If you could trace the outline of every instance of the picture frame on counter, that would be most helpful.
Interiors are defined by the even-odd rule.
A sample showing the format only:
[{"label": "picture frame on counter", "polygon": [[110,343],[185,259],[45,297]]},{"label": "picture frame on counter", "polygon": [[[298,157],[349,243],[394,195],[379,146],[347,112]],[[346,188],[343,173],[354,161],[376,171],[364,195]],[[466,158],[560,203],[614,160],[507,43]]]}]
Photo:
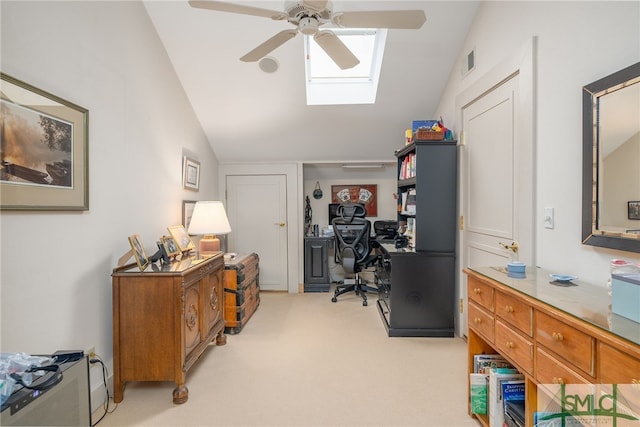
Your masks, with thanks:
[{"label": "picture frame on counter", "polygon": [[184,226],[181,224],[179,225],[169,226],[168,231],[175,241],[181,253],[182,252],[187,252],[191,250],[195,249],[195,244],[191,239]]},{"label": "picture frame on counter", "polygon": [[140,271],[144,271],[147,267],[150,261],[145,251],[139,234],[135,234],[128,237],[129,242],[135,259]]}]

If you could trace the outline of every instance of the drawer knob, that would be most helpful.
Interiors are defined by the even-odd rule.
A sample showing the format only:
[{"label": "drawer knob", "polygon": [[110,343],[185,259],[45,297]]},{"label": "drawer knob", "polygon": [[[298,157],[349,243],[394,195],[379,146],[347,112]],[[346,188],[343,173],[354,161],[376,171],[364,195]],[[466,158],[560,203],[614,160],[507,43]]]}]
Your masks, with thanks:
[{"label": "drawer knob", "polygon": [[479,324],[480,324],[482,320],[480,319],[482,318],[477,317],[475,318],[474,319],[474,323]]},{"label": "drawer knob", "polygon": [[513,307],[508,305],[505,306],[505,311],[508,313],[513,313],[514,311]]},{"label": "drawer knob", "polygon": [[477,295],[480,295],[481,291],[481,289],[479,288],[474,288],[473,292]]},{"label": "drawer knob", "polygon": [[559,333],[553,332],[552,335],[553,340],[557,342],[559,342],[563,341],[563,337],[562,333]]},{"label": "drawer knob", "polygon": [[507,341],[506,343],[506,347],[510,349],[516,348],[515,347],[515,346],[513,342],[511,341]]}]

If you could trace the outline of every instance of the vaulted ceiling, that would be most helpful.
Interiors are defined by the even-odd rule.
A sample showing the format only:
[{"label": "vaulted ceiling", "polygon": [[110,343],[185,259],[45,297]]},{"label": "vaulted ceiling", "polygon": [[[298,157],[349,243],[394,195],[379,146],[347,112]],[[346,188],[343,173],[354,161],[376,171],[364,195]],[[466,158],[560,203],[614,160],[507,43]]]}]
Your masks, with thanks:
[{"label": "vaulted ceiling", "polygon": [[[221,162],[246,161],[343,161],[391,159],[394,150],[403,144],[404,132],[413,119],[431,119],[450,74],[461,72],[455,64],[478,6],[479,1],[370,1],[334,0],[333,11],[348,11],[424,9],[428,22],[419,30],[389,30],[376,103],[371,105],[306,106],[303,38],[301,33],[269,54],[279,62],[279,69],[273,73],[262,72],[257,63],[240,62],[239,58],[276,33],[294,27],[284,21],[273,21],[266,18],[192,8],[186,1],[145,1],[145,6],[206,135]],[[284,10],[284,1],[235,1],[241,4],[279,11]]]}]

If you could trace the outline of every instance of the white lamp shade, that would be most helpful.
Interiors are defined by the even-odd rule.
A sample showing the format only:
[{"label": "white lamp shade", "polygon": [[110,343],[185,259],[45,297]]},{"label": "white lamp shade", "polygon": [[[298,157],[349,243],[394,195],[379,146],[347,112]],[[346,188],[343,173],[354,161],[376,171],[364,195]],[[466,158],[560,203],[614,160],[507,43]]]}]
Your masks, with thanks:
[{"label": "white lamp shade", "polygon": [[230,233],[231,229],[222,201],[198,201],[195,206],[188,229],[189,234],[198,235],[221,235]]}]

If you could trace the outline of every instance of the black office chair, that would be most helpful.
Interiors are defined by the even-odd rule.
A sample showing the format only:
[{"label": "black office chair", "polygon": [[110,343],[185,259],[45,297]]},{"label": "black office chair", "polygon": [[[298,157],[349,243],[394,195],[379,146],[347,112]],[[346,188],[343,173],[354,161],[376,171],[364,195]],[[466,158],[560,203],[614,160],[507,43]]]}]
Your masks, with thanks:
[{"label": "black office chair", "polygon": [[345,273],[355,274],[354,284],[338,284],[331,302],[337,302],[337,296],[353,291],[363,299],[363,306],[367,306],[367,292],[378,292],[377,288],[369,286],[359,277],[359,273],[364,269],[375,265],[379,257],[371,252],[375,243],[370,237],[371,225],[370,221],[365,218],[366,210],[362,204],[348,204],[339,206],[337,210],[337,217],[332,220],[335,238],[335,261],[343,266]]}]

